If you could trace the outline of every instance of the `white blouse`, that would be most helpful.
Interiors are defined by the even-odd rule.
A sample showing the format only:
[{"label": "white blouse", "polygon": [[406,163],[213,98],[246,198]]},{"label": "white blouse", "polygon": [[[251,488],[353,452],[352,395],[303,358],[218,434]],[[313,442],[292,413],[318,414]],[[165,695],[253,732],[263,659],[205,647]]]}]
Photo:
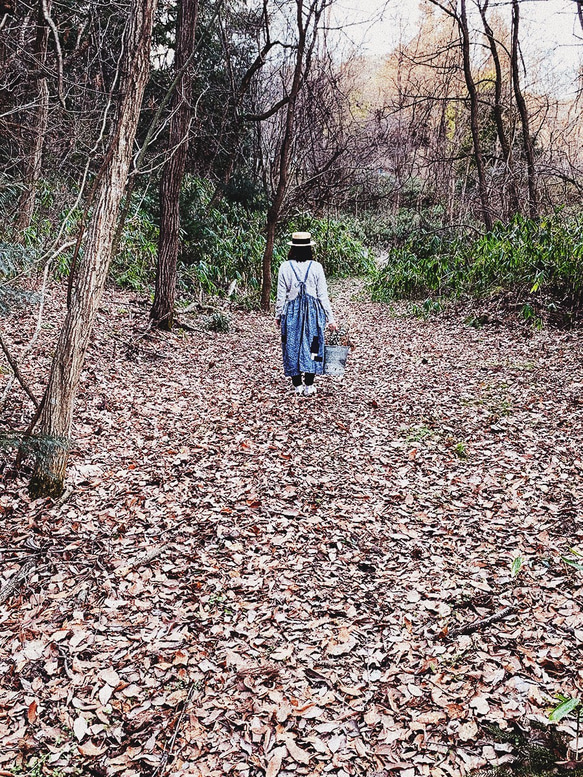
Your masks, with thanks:
[{"label": "white blouse", "polygon": [[[296,298],[299,291],[299,284],[292,268],[292,264],[298,276],[302,282],[305,277],[309,262],[300,262],[285,260],[279,268],[275,314],[275,318],[280,318],[287,302]],[[327,285],[322,265],[316,261],[312,261],[305,287],[306,293],[319,299],[325,311],[328,323],[335,323],[328,295]]]}]

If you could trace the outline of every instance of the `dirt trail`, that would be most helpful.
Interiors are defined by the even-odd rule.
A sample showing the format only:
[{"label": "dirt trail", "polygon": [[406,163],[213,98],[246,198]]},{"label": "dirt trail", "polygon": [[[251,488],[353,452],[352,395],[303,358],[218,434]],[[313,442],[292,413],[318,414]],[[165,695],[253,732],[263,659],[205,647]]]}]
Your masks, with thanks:
[{"label": "dirt trail", "polygon": [[[71,493],[63,504],[26,503],[24,482],[8,483],[2,497],[4,562],[0,586],[31,558],[37,563],[23,585],[0,609],[0,716],[0,770],[46,755],[46,768],[100,775],[372,775],[460,775],[482,766],[508,763],[519,756],[508,733],[535,720],[543,727],[552,694],[580,695],[583,573],[560,559],[582,548],[582,333],[465,326],[462,316],[417,320],[356,298],[354,284],[337,284],[332,298],[339,320],[350,324],[357,343],[344,380],[320,379],[316,398],[296,398],[282,377],[275,324],[258,314],[234,313],[231,333],[156,334],[128,349],[127,342],[146,314],[133,295],[109,291],[90,350],[78,406],[70,474]],[[38,359],[46,370],[58,323],[56,308]],[[14,313],[5,330],[16,340],[24,322]],[[456,636],[467,625],[506,613],[505,618]],[[21,423],[17,393],[7,423]]]}]

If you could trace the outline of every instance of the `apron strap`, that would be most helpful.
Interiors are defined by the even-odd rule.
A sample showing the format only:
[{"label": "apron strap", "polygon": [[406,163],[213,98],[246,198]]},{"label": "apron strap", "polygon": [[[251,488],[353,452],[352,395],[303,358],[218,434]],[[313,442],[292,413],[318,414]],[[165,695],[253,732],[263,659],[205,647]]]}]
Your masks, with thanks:
[{"label": "apron strap", "polygon": [[300,283],[301,283],[300,277],[299,276],[291,260],[290,262],[290,266],[299,284]]}]

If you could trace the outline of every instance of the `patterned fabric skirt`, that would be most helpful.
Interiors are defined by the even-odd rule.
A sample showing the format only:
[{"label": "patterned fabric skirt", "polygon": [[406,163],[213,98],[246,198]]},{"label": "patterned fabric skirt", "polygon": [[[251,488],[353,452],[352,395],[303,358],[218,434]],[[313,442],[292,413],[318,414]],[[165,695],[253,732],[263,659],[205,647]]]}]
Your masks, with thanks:
[{"label": "patterned fabric skirt", "polygon": [[324,348],[324,332],[326,324],[326,315],[321,303],[318,299],[304,292],[289,302],[281,318],[281,331],[284,374],[289,377],[305,372],[319,374],[323,374]]}]

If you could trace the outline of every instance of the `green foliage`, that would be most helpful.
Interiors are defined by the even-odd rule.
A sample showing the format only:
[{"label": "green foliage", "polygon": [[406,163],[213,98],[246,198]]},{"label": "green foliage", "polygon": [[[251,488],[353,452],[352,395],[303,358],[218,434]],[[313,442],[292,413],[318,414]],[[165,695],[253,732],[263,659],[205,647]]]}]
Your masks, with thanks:
[{"label": "green foliage", "polygon": [[0,430],[0,450],[6,450],[21,447],[28,454],[32,454],[36,456],[46,456],[52,453],[56,449],[66,450],[70,445],[68,438],[44,435],[34,435],[26,436],[21,433],[13,432],[6,433]]},{"label": "green foliage", "polygon": [[219,333],[227,333],[230,329],[230,320],[228,316],[220,311],[216,311],[204,321],[207,330]]},{"label": "green foliage", "polygon": [[419,305],[413,305],[411,311],[414,316],[418,318],[427,319],[431,316],[441,312],[445,306],[441,298],[434,299],[428,298]]},{"label": "green foliage", "polygon": [[38,294],[22,289],[10,284],[10,281],[20,274],[31,272],[37,261],[37,252],[20,244],[0,243],[0,315],[5,315],[9,310],[26,305],[35,305],[39,300]]},{"label": "green foliage", "polygon": [[393,213],[367,212],[358,218],[359,235],[366,245],[373,247],[382,252],[389,246],[397,247],[406,245],[413,235],[421,231],[427,233],[441,230],[443,226],[443,207],[436,206],[420,212],[416,209],[402,208]]},{"label": "green foliage", "polygon": [[563,561],[570,566],[583,573],[583,565],[580,561],[575,559],[583,559],[583,553],[578,550],[574,548],[570,548],[569,551],[572,556],[566,557],[562,557]]},{"label": "green foliage", "polygon": [[[266,215],[264,210],[251,209],[240,201],[225,198],[213,199],[214,187],[210,182],[199,178],[187,177],[183,191],[181,220],[183,232],[181,243],[181,281],[184,287],[194,286],[206,293],[215,294],[224,293],[233,280],[237,280],[239,286],[253,293],[261,286],[262,262],[265,245],[265,233]],[[358,235],[360,228],[355,221],[313,217],[307,213],[291,217],[280,225],[274,251],[272,268],[274,273],[287,257],[289,235],[294,231],[310,231],[316,243],[315,256],[324,266],[328,277],[343,277],[371,272],[373,261]]]},{"label": "green foliage", "polygon": [[257,288],[261,278],[261,264],[265,243],[263,236],[265,217],[262,212],[248,209],[239,202],[220,199],[213,202],[214,187],[210,182],[199,178],[187,177],[183,191],[181,218],[182,230],[180,262],[181,266],[181,283],[185,287],[195,286],[207,293],[216,294],[226,291],[230,283],[235,279],[242,287]]},{"label": "green foliage", "polygon": [[516,578],[522,568],[524,560],[522,556],[517,556],[513,561],[511,565],[511,577]]},{"label": "green foliage", "polygon": [[20,244],[4,243],[0,243],[0,280],[8,279],[21,272],[26,271],[32,267],[36,261],[37,255],[35,251]]},{"label": "green foliage", "polygon": [[557,722],[570,715],[575,712],[578,718],[581,715],[582,707],[581,701],[577,698],[570,698],[562,695],[558,695],[559,702],[549,714],[549,720],[553,722]]},{"label": "green foliage", "polygon": [[476,329],[480,329],[489,322],[489,317],[486,315],[470,315],[464,319],[464,322],[468,327]]},{"label": "green foliage", "polygon": [[155,272],[158,248],[158,226],[154,223],[148,203],[145,197],[141,197],[135,208],[130,207],[130,211],[125,221],[117,251],[113,257],[110,271],[116,281],[119,285],[131,288],[137,291],[146,289],[155,276]]},{"label": "green foliage", "polygon": [[434,435],[434,431],[426,426],[423,425],[419,426],[414,426],[410,428],[407,432],[406,439],[409,442],[416,442],[425,440],[425,439]]},{"label": "green foliage", "polygon": [[504,291],[511,291],[524,300],[521,317],[535,326],[542,324],[530,299],[570,299],[580,305],[583,297],[583,216],[566,218],[560,213],[536,221],[517,216],[509,225],[496,224],[491,232],[477,237],[459,231],[419,229],[411,235],[402,246],[391,248],[385,265],[376,272],[371,284],[373,298],[382,302],[398,298],[417,299],[421,297],[470,295],[483,298]]},{"label": "green foliage", "polygon": [[[282,237],[287,241],[288,235],[296,231],[310,231],[315,243],[314,254],[317,260],[321,262],[328,277],[339,277],[362,276],[370,273],[374,267],[374,261],[364,244],[365,235],[361,225],[353,219],[335,219],[328,217],[315,217],[309,214],[300,214],[293,217],[285,224]],[[287,250],[282,258],[287,257]],[[278,258],[282,255],[279,251]]]},{"label": "green foliage", "polygon": [[455,444],[453,448],[454,453],[458,458],[463,459],[467,459],[469,454],[468,455],[467,445],[465,442],[461,441]]}]

